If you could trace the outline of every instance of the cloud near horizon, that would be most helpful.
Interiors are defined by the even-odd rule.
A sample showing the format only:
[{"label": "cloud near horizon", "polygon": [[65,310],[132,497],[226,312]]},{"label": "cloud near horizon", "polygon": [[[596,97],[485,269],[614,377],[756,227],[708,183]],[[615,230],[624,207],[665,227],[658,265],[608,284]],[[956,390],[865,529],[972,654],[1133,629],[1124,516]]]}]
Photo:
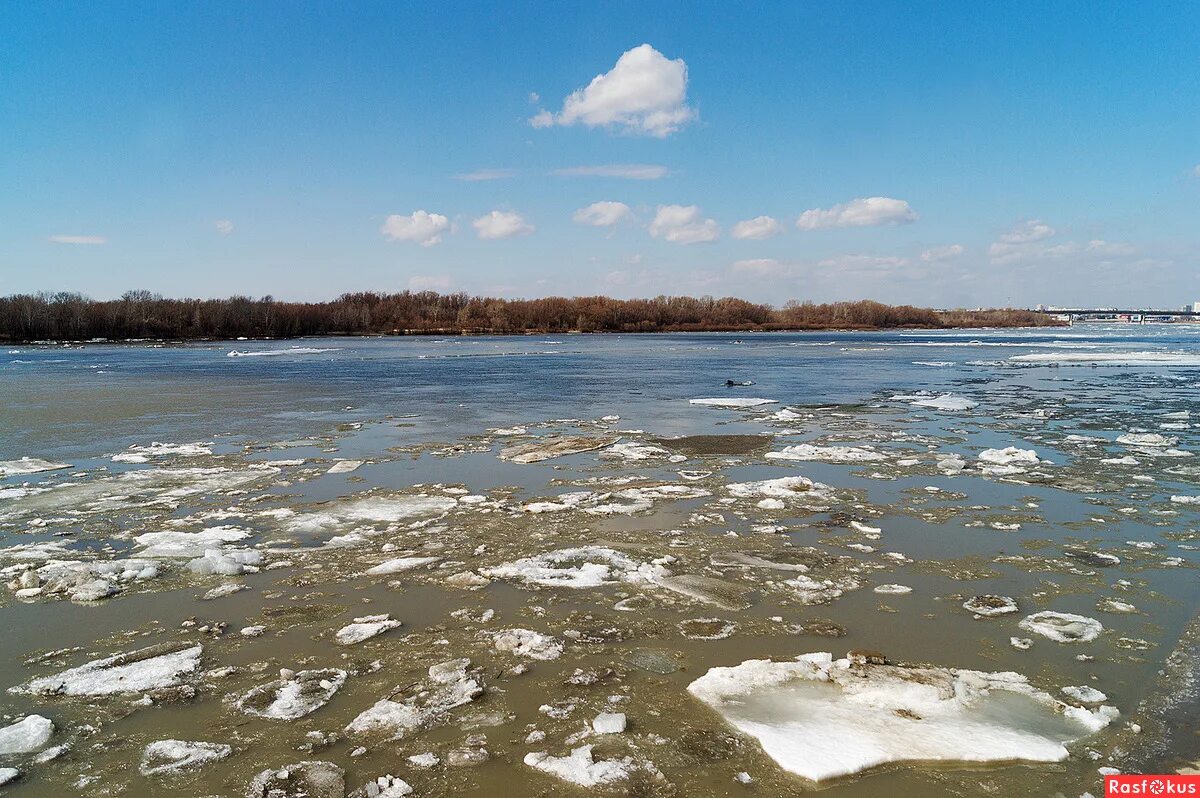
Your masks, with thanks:
[{"label": "cloud near horizon", "polygon": [[517,170],[509,168],[484,168],[465,173],[458,174],[453,176],[456,180],[467,182],[474,182],[498,180],[510,178],[517,175]]},{"label": "cloud near horizon", "polygon": [[920,256],[921,260],[927,262],[937,262],[949,260],[959,257],[966,252],[966,248],[958,243],[925,249]]},{"label": "cloud near horizon", "polygon": [[534,226],[527,223],[520,213],[494,210],[487,214],[474,220],[472,224],[476,231],[478,238],[486,240],[501,240],[529,234],[535,231]]},{"label": "cloud near horizon", "polygon": [[48,241],[59,244],[74,245],[103,245],[108,243],[108,239],[104,236],[90,235],[70,235],[56,234],[48,237]]},{"label": "cloud near horizon", "polygon": [[431,214],[423,210],[417,210],[408,216],[398,215],[389,215],[380,229],[381,234],[393,241],[412,241],[426,247],[441,243],[443,234],[450,229],[449,218],[440,214]]},{"label": "cloud near horizon", "polygon": [[706,243],[716,241],[719,237],[720,227],[714,219],[704,219],[698,206],[659,205],[656,214],[648,229],[651,235],[656,238],[661,238],[672,243],[683,244]]},{"label": "cloud near horizon", "polygon": [[817,230],[835,228],[858,227],[905,224],[915,222],[919,217],[907,201],[885,197],[855,198],[847,203],[835,205],[827,209],[817,208],[804,211],[796,220],[796,227],[802,230]]},{"label": "cloud near horizon", "polygon": [[686,104],[688,79],[687,66],[683,59],[670,60],[649,44],[642,44],[623,53],[609,72],[598,75],[585,87],[575,91],[564,100],[562,110],[556,114],[544,109],[529,120],[534,128],[582,124],[591,128],[602,127],[626,133],[664,138],[677,131],[696,118],[696,111]]},{"label": "cloud near horizon", "polygon": [[563,177],[587,177],[591,176],[637,180],[655,180],[660,179],[668,175],[669,171],[665,166],[648,164],[612,164],[608,165],[580,166],[563,168],[554,170],[550,174]]}]

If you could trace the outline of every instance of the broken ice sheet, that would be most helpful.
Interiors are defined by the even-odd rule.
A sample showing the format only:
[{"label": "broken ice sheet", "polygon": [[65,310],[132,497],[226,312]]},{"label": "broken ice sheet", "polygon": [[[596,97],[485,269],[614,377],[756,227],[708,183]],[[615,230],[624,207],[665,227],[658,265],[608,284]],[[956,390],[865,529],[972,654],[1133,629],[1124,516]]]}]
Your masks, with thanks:
[{"label": "broken ice sheet", "polygon": [[181,685],[186,674],[194,673],[199,667],[202,648],[200,644],[166,643],[96,660],[52,676],[36,678],[24,685],[9,688],[9,692],[39,695],[93,696],[137,693]]},{"label": "broken ice sheet", "polygon": [[767,754],[786,770],[813,781],[823,781],[893,762],[999,762],[1016,760],[1055,762],[1069,757],[1065,744],[1096,732],[1118,715],[1111,706],[1092,711],[1068,706],[1032,686],[1019,674],[874,664],[863,658],[834,659],[829,653],[804,654],[793,661],[748,660],[733,667],[714,667],[687,687],[691,694],[717,711],[731,725],[758,740]]}]

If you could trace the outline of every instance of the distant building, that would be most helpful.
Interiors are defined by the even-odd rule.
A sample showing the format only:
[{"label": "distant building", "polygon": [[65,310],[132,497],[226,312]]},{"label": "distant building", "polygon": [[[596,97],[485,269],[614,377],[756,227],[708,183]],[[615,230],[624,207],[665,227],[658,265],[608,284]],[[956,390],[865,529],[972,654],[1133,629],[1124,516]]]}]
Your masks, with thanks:
[{"label": "distant building", "polygon": [[1200,313],[1200,300],[1192,303],[1191,308],[1192,313]]}]

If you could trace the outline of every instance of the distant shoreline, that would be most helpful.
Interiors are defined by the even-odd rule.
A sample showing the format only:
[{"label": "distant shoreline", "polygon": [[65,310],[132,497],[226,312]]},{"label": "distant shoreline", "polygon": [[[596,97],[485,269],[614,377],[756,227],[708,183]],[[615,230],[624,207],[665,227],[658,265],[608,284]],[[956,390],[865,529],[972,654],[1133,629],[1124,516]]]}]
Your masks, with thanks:
[{"label": "distant shoreline", "polygon": [[298,303],[236,296],[223,299],[172,299],[142,291],[131,291],[119,299],[98,301],[74,293],[0,296],[0,342],[175,341],[258,339],[285,340],[311,336],[516,335],[558,335],[595,333],[708,332],[748,333],[847,330],[1008,328],[1067,326],[1045,313],[1020,309],[936,310],[905,305],[895,306],[868,300],[820,304],[791,301],[779,308],[731,297],[668,297],[622,300],[599,296],[508,299],[428,292],[346,294],[327,302]]}]

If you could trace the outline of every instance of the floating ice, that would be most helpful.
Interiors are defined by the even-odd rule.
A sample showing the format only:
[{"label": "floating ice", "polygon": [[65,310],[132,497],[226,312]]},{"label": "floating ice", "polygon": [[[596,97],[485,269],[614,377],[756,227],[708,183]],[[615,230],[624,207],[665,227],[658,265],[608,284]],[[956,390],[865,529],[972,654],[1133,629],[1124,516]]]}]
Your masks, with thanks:
[{"label": "floating ice", "polygon": [[190,560],[186,566],[189,571],[199,575],[210,575],[217,574],[229,576],[233,576],[255,571],[263,560],[260,552],[248,549],[209,549],[204,552],[203,556]]},{"label": "floating ice", "polygon": [[334,501],[323,506],[321,510],[297,515],[286,520],[285,525],[291,532],[316,533],[336,530],[342,527],[368,523],[386,523],[442,515],[457,506],[457,499],[447,496],[409,495],[372,495]]},{"label": "floating ice", "polygon": [[1100,704],[1108,699],[1107,695],[1100,691],[1092,687],[1086,686],[1067,686],[1062,688],[1062,692],[1069,697],[1081,703],[1092,704]]},{"label": "floating ice", "polygon": [[9,767],[0,767],[0,786],[3,786],[16,780],[21,774],[17,768]]},{"label": "floating ice", "polygon": [[342,798],[345,794],[345,781],[343,769],[332,763],[321,761],[306,761],[279,768],[263,770],[252,780],[246,793],[247,798]]},{"label": "floating ice", "polygon": [[225,355],[228,357],[262,357],[296,355],[309,354],[315,354],[340,351],[340,348],[291,347],[286,349],[247,351],[232,350]]},{"label": "floating ice", "polygon": [[310,714],[328,703],[345,682],[347,674],[344,670],[327,668],[295,672],[285,669],[281,670],[279,679],[259,686],[251,690],[237,700],[236,705],[238,709],[247,714],[270,719],[290,721]]},{"label": "floating ice", "polygon": [[833,498],[832,487],[800,476],[794,476],[758,481],[728,484],[726,488],[731,496],[739,498],[773,498],[815,509],[826,506]]},{"label": "floating ice", "polygon": [[401,622],[391,618],[389,614],[366,616],[354,618],[352,623],[339,629],[335,634],[335,641],[341,645],[354,645],[401,626]]},{"label": "floating ice", "polygon": [[112,456],[113,462],[138,463],[147,463],[151,458],[168,456],[189,457],[205,456],[213,454],[209,444],[201,442],[177,444],[154,442],[147,446],[133,445],[124,452]]},{"label": "floating ice", "polygon": [[1024,363],[1059,363],[1069,365],[1121,366],[1153,367],[1158,366],[1193,366],[1200,365],[1200,356],[1190,353],[1182,353],[1142,351],[1140,352],[1060,352],[1038,353],[1013,356],[1008,359],[1013,362]]},{"label": "floating ice", "polygon": [[523,444],[516,444],[500,450],[499,457],[516,463],[527,464],[539,462],[557,457],[581,453],[607,447],[618,442],[620,437],[554,436]]},{"label": "floating ice", "polygon": [[234,526],[216,526],[196,532],[167,531],[143,533],[133,538],[139,547],[143,547],[140,556],[151,558],[192,558],[203,556],[207,550],[220,548],[225,544],[241,541],[251,536],[249,531]]},{"label": "floating ice", "polygon": [[484,574],[494,578],[517,579],[527,583],[552,587],[591,588],[615,582],[646,583],[666,573],[662,567],[638,561],[613,549],[597,546],[584,546],[551,551],[543,554],[525,558],[484,570]]},{"label": "floating ice", "polygon": [[660,446],[652,444],[635,442],[623,442],[614,444],[604,449],[600,456],[607,459],[620,459],[626,462],[640,462],[644,461],[671,458],[671,452]]},{"label": "floating ice", "polygon": [[599,714],[592,720],[592,729],[595,734],[618,734],[625,732],[627,721],[625,713],[612,713],[604,712]]},{"label": "floating ice", "polygon": [[340,474],[353,472],[363,465],[365,461],[359,460],[337,460],[326,472],[326,474]]},{"label": "floating ice", "polygon": [[196,768],[231,756],[232,749],[229,745],[209,742],[188,741],[168,739],[152,742],[144,748],[139,769],[144,776],[168,774]]},{"label": "floating ice", "polygon": [[10,688],[8,692],[44,695],[91,696],[138,693],[181,685],[184,675],[197,671],[203,647],[198,644],[166,643],[96,660],[52,676],[36,678],[24,685]]},{"label": "floating ice", "polygon": [[17,460],[5,461],[0,461],[0,478],[5,477],[31,474],[49,471],[71,468],[71,464],[57,463],[38,458],[23,457]]},{"label": "floating ice", "polygon": [[435,563],[440,561],[441,557],[431,556],[411,556],[392,559],[368,569],[365,573],[372,576],[389,575],[403,572]]},{"label": "floating ice", "polygon": [[0,728],[0,755],[31,753],[41,750],[46,746],[54,732],[54,725],[51,720],[40,715],[31,714],[14,723]]},{"label": "floating ice", "polygon": [[518,628],[501,631],[493,635],[493,643],[496,650],[510,653],[516,656],[539,660],[553,660],[559,658],[563,652],[563,645],[552,637],[532,630]]},{"label": "floating ice", "polygon": [[891,594],[898,595],[907,594],[912,592],[912,588],[908,586],[896,584],[882,584],[874,587],[873,592],[879,594]]},{"label": "floating ice", "polygon": [[748,660],[734,667],[715,667],[687,687],[694,696],[720,713],[732,726],[757,739],[767,754],[786,770],[814,781],[822,781],[893,762],[912,761],[992,762],[1016,760],[1055,762],[1069,757],[1063,744],[1088,735],[1107,725],[1117,712],[1108,706],[1095,712],[1069,707],[1033,687],[1019,674],[873,664],[864,658],[834,660],[829,653],[805,654],[793,661]]},{"label": "floating ice", "polygon": [[564,781],[583,787],[593,787],[610,784],[628,779],[636,764],[629,756],[619,760],[606,760],[596,761],[592,754],[593,745],[583,745],[573,749],[570,755],[556,758],[547,752],[528,753],[523,760],[526,765],[554,776]]},{"label": "floating ice", "polygon": [[978,457],[980,461],[991,464],[1003,466],[1010,465],[1036,465],[1042,461],[1033,449],[1020,449],[1016,447],[1010,446],[1002,449],[987,449],[979,453]]},{"label": "floating ice", "polygon": [[1173,446],[1178,443],[1178,438],[1174,436],[1167,436],[1157,433],[1125,433],[1117,437],[1116,442],[1123,445],[1142,448],[1165,448]]},{"label": "floating ice", "polygon": [[347,732],[359,734],[383,731],[398,739],[419,728],[435,724],[450,710],[471,702],[483,692],[483,686],[469,672],[470,660],[457,658],[429,667],[429,684],[402,701],[382,699],[354,718],[346,728]]},{"label": "floating ice", "polygon": [[972,409],[978,406],[978,402],[948,393],[933,397],[920,397],[909,403],[913,406],[947,412],[960,412]]},{"label": "floating ice", "polygon": [[769,459],[796,461],[819,461],[839,463],[868,462],[874,462],[886,460],[887,456],[879,452],[864,448],[847,446],[816,446],[809,443],[785,447],[782,451],[766,453],[765,457]]},{"label": "floating ice", "polygon": [[778,400],[774,400],[759,398],[710,398],[690,399],[689,403],[694,405],[738,409],[744,409],[757,407],[772,404],[776,404]]},{"label": "floating ice", "polygon": [[413,788],[404,780],[389,774],[376,778],[351,794],[352,798],[400,798],[413,794]]},{"label": "floating ice", "polygon": [[1089,642],[1097,638],[1103,630],[1102,624],[1096,620],[1075,614],[1050,611],[1042,611],[1028,616],[1020,621],[1019,627],[1026,631],[1033,632],[1058,642]]},{"label": "floating ice", "polygon": [[992,594],[985,594],[972,597],[963,603],[963,608],[976,615],[986,617],[994,617],[1017,612],[1019,608],[1016,600],[1010,597]]}]

